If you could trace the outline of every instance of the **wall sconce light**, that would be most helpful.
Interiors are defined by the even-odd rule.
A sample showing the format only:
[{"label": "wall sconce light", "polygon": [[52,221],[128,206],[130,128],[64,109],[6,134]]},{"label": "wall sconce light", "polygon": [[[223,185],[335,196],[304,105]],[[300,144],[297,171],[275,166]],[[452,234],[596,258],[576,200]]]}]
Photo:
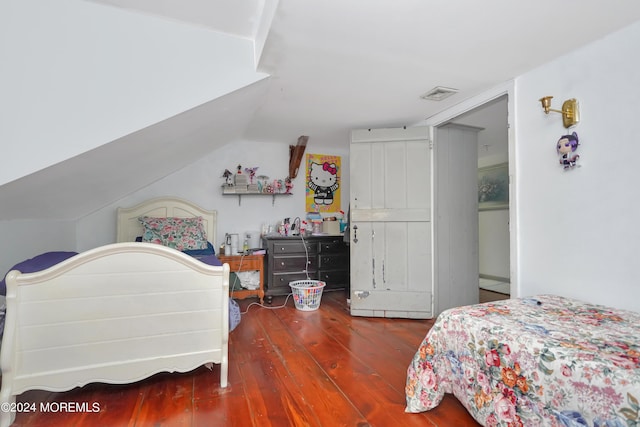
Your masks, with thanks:
[{"label": "wall sconce light", "polygon": [[562,110],[552,109],[551,106],[551,100],[554,96],[545,96],[539,100],[541,103],[544,110],[545,114],[547,114],[551,111],[561,113],[563,117],[563,124],[566,129],[574,125],[576,125],[579,121],[579,116],[578,101],[575,99],[570,99],[565,101],[562,106]]}]

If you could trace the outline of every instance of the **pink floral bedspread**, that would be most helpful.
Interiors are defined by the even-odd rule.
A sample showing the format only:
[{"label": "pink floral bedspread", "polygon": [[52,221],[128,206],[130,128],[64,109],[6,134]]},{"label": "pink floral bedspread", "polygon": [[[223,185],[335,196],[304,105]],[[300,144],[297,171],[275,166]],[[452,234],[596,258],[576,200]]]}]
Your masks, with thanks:
[{"label": "pink floral bedspread", "polygon": [[408,368],[406,387],[406,412],[421,412],[437,407],[446,392],[455,395],[477,421],[485,426],[566,426],[623,427],[640,426],[640,313],[618,310],[552,295],[543,295],[530,298],[514,299],[450,309],[441,314],[421,344]]}]

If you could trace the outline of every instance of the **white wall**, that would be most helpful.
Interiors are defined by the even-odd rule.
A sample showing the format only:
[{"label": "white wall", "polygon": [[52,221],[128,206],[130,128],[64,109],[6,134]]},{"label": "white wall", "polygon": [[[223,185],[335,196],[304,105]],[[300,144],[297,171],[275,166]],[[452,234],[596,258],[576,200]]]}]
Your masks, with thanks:
[{"label": "white wall", "polygon": [[[510,279],[510,249],[509,212],[508,208],[499,210],[491,210],[479,211],[478,215],[479,223],[479,275],[487,275],[506,279]],[[495,106],[488,107],[481,107],[479,111],[486,110],[491,111],[491,117],[480,115],[480,121],[473,122],[475,125],[486,128],[478,133],[478,167],[481,168],[509,162],[508,143],[507,105],[506,101],[498,103],[500,109]],[[467,115],[462,121],[467,120],[473,113]],[[485,145],[489,146],[485,151]]]},{"label": "white wall", "polygon": [[[199,161],[77,221],[0,221],[0,275],[4,275],[10,267],[24,260],[49,251],[83,251],[99,246],[115,242],[116,230],[115,220],[117,206],[129,207],[150,198],[170,195],[184,198],[209,209],[218,209],[218,234],[214,242],[218,247],[223,240],[225,232],[236,233],[259,230],[263,222],[275,223],[286,217],[305,217],[305,180],[304,157],[292,191],[293,195],[277,197],[274,205],[270,196],[244,196],[239,207],[237,196],[223,196],[220,188],[224,181],[221,175],[225,169],[234,170],[238,164],[248,167],[259,166],[258,173],[281,179],[288,175],[289,155],[289,143],[278,144],[249,141],[239,141],[220,148]],[[347,143],[344,150],[326,150],[311,138],[304,153],[342,155],[341,205],[345,212],[349,201],[349,155]]]},{"label": "white wall", "polygon": [[76,232],[75,221],[41,221],[21,220],[19,221],[0,221],[0,234],[1,238],[0,245],[0,280],[4,275],[15,264],[45,252],[54,251],[76,251]]},{"label": "white wall", "polygon": [[267,75],[256,72],[252,41],[173,21],[82,0],[5,0],[0,3],[0,56],[3,60],[0,73],[0,141],[4,142],[2,152],[3,158],[20,158],[21,162],[5,162],[0,170],[0,185],[102,145],[260,80]]},{"label": "white wall", "polygon": [[[226,168],[234,172],[238,163],[245,167],[259,167],[257,174],[267,175],[274,179],[284,179],[289,173],[289,143],[283,144],[264,143],[253,141],[240,141],[220,148],[201,160],[101,210],[79,220],[77,227],[77,245],[79,252],[115,241],[115,211],[118,206],[129,207],[148,199],[168,195],[182,197],[208,209],[216,209],[218,213],[218,234],[213,242],[218,248],[226,233],[240,233],[260,230],[263,222],[274,224],[286,217],[305,217],[305,170],[303,158],[298,176],[294,181],[293,195],[276,197],[275,204],[270,196],[243,196],[239,207],[238,196],[223,196],[221,186],[224,182],[222,174]],[[343,150],[326,150],[320,145],[314,143],[311,136],[304,154],[329,154],[342,156],[341,204],[345,212],[349,199],[349,169],[348,146]]]},{"label": "white wall", "polygon": [[509,223],[509,209],[501,209],[499,210],[491,210],[481,211],[478,213],[479,223],[479,271],[480,275],[484,275],[493,276],[506,279],[510,279],[510,258],[509,250],[510,246]]},{"label": "white wall", "polygon": [[[518,267],[518,291],[521,296],[542,293],[555,293],[590,301],[640,311],[640,283],[638,271],[640,248],[640,201],[636,184],[640,181],[640,169],[636,164],[640,154],[636,125],[640,116],[640,77],[637,50],[640,43],[640,22],[632,26],[526,74],[516,79],[516,168]],[[538,98],[553,94],[553,108],[559,108],[564,100],[575,97],[580,101],[582,120],[576,128],[581,144],[577,151],[581,156],[576,169],[565,172],[559,165],[555,145],[560,136],[566,133],[558,113],[544,116]]]}]

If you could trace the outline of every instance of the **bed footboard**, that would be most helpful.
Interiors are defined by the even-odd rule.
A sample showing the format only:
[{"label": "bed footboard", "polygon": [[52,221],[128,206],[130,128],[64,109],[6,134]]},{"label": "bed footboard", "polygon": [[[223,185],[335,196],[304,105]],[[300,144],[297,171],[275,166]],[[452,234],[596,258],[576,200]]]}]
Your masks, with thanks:
[{"label": "bed footboard", "polygon": [[[158,245],[143,243],[118,243],[97,248],[75,256],[47,270],[28,274],[12,271],[7,276],[7,313],[0,360],[2,375],[1,404],[15,402],[15,396],[30,389],[64,391],[93,382],[128,383],[140,380],[159,372],[185,372],[207,363],[221,364],[221,387],[226,387],[228,371],[228,306],[229,266],[209,266],[177,251]],[[15,419],[10,412],[1,412],[1,426],[7,426]]]}]

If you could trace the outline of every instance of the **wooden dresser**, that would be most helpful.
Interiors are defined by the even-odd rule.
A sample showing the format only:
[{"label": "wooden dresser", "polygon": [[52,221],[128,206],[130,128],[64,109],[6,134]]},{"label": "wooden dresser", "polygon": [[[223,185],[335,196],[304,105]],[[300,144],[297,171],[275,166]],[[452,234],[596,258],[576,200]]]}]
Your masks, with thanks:
[{"label": "wooden dresser", "polygon": [[326,290],[333,289],[344,289],[349,287],[349,248],[342,235],[325,235],[321,236],[305,236],[303,240],[300,236],[287,237],[271,236],[263,237],[263,246],[267,251],[265,264],[266,268],[265,277],[267,303],[275,295],[286,295],[292,292],[288,284],[293,281],[309,279],[314,280],[323,280],[326,284]]}]

